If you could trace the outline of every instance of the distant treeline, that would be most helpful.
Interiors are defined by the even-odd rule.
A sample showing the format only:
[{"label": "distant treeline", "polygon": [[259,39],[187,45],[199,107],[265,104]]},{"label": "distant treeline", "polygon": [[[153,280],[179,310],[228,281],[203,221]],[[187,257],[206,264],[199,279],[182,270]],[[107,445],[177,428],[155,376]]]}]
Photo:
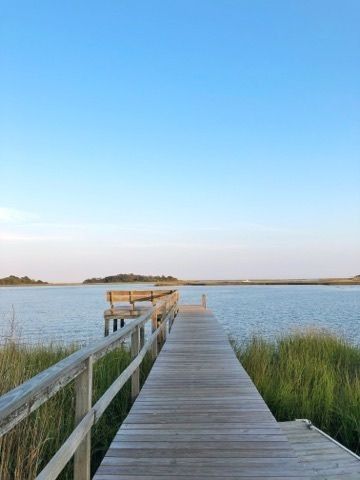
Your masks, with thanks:
[{"label": "distant treeline", "polygon": [[40,280],[35,280],[31,279],[27,276],[22,277],[18,277],[13,275],[9,275],[11,276],[5,277],[0,279],[0,285],[29,285],[35,284],[37,285],[42,284],[46,284],[48,283]]},{"label": "distant treeline", "polygon": [[177,278],[172,276],[158,275],[142,275],[130,273],[128,274],[123,273],[115,275],[108,276],[101,278],[93,278],[87,279],[83,282],[84,284],[103,283],[122,283],[143,282],[148,282],[171,281],[177,281]]}]

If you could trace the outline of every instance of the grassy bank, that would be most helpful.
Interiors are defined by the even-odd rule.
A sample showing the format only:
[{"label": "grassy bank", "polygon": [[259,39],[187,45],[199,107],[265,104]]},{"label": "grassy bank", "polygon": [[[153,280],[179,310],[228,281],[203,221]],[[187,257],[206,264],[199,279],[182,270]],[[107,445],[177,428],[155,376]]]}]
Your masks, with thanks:
[{"label": "grassy bank", "polygon": [[240,361],[249,374],[278,421],[308,418],[317,426],[355,452],[360,453],[360,348],[353,346],[341,339],[323,331],[305,331],[282,337],[275,341],[267,341],[260,337],[255,337],[244,346],[235,345],[235,350]]},{"label": "grassy bank", "polygon": [[[70,384],[52,398],[0,440],[0,478],[4,480],[22,480],[33,479],[39,471],[43,468],[73,429],[74,409],[74,397],[73,384]],[[0,395],[8,391],[73,352],[76,347],[63,347],[54,345],[29,347],[10,343],[0,348]],[[113,401],[101,419],[92,431],[92,470],[95,471],[117,430],[131,406],[130,385],[126,385]],[[99,398],[121,372],[130,363],[130,355],[128,349],[124,347],[111,352],[94,365],[93,396],[93,403]],[[146,358],[143,363],[141,375],[143,381],[151,367],[151,358]],[[72,479],[72,465],[69,465],[59,478],[66,479]]]},{"label": "grassy bank", "polygon": [[[239,359],[250,375],[269,406],[278,420],[292,420],[296,418],[309,418],[313,423],[356,452],[360,453],[360,349],[324,332],[311,331],[284,336],[276,341],[268,341],[256,336],[247,345],[234,346]],[[20,480],[33,479],[49,460],[73,429],[74,407],[73,385],[69,385],[0,440],[0,478],[6,480]],[[29,347],[10,342],[0,348],[0,395],[4,393],[73,352],[76,347],[63,347],[54,345]],[[94,472],[131,405],[130,385],[126,385],[107,410],[92,432],[92,468]],[[94,382],[93,403],[97,400],[130,361],[129,351],[124,347],[110,353],[94,365]],[[142,382],[151,368],[151,360],[147,357],[142,368]],[[72,465],[70,464],[59,478],[72,479]]]}]

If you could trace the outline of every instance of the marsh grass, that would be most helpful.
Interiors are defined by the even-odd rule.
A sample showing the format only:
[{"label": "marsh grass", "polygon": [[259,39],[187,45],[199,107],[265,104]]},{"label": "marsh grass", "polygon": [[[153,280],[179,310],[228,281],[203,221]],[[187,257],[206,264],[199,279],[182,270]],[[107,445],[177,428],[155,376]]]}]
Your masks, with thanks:
[{"label": "marsh grass", "polygon": [[[251,377],[278,421],[306,418],[348,447],[359,453],[360,447],[360,349],[331,334],[321,331],[304,331],[281,337],[275,341],[268,341],[260,337],[255,337],[244,345],[234,345],[237,356]],[[18,425],[10,432],[0,439],[0,478],[6,480],[23,480],[34,479],[69,435],[74,427],[74,384],[70,384]],[[75,351],[77,346],[42,345],[26,346],[11,340],[0,346],[0,395],[8,391]],[[129,381],[111,404],[99,422],[92,430],[92,472],[94,473],[115,434],[131,407],[130,385]],[[93,394],[93,404],[131,361],[128,347],[124,346],[111,352],[94,365]],[[146,357],[141,368],[141,382],[145,380],[152,364],[151,357]],[[67,480],[72,478],[72,466],[71,461],[59,478]]]},{"label": "marsh grass", "polygon": [[[74,387],[72,382],[44,404],[36,411],[0,439],[0,478],[4,480],[22,480],[33,479],[46,464],[68,436],[74,427]],[[18,344],[14,342],[8,342],[0,348],[0,396],[75,351],[77,346],[41,345],[29,346]],[[95,471],[116,432],[129,410],[131,405],[130,386],[128,382],[116,397],[106,411],[101,419],[92,430],[92,471]],[[109,353],[94,365],[93,386],[93,403],[99,398],[130,362],[130,354],[128,348],[124,346]],[[141,369],[141,378],[143,382],[151,367],[151,360],[149,356],[144,359]],[[72,465],[70,462],[59,478],[68,480],[72,478]]]},{"label": "marsh grass", "polygon": [[241,363],[247,371],[278,421],[293,420],[297,418],[308,418],[318,427],[355,452],[360,453],[360,348],[352,345],[344,340],[325,331],[308,330],[283,336],[275,341],[269,341],[257,335],[244,345],[234,344],[234,348]]}]

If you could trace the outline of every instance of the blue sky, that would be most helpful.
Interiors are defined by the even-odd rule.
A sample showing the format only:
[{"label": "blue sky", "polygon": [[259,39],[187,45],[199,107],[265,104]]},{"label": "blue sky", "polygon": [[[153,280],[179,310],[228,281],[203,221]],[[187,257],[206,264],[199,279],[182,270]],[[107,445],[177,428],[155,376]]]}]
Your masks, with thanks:
[{"label": "blue sky", "polygon": [[344,276],[360,274],[360,9],[359,1],[302,1],[255,0],[159,1],[55,2],[1,1],[0,76],[0,277],[11,273],[58,281],[81,280],[86,277],[124,272],[172,274],[184,278],[234,278]]}]

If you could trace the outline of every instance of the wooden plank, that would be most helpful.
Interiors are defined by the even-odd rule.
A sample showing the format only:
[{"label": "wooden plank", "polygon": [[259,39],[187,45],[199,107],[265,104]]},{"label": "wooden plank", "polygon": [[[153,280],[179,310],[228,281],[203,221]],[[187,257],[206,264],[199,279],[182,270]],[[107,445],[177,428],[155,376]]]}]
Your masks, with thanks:
[{"label": "wooden plank", "polygon": [[[166,478],[170,478],[172,480],[184,480],[191,477],[191,480],[209,480],[209,476],[205,475],[197,475],[193,474],[190,476],[179,475],[173,474],[160,477],[161,476],[155,475],[128,475],[120,474],[118,475],[113,473],[111,474],[98,474],[96,477],[97,480],[157,480]],[[268,475],[262,476],[257,475],[245,476],[238,476],[234,477],[233,475],[227,476],[229,475],[222,474],[220,479],[231,479],[238,478],[242,480],[269,480],[270,477],[273,480],[284,480],[285,477],[283,475],[279,476],[275,476],[269,477]],[[291,480],[302,480],[305,478],[302,476],[290,476]],[[359,476],[352,476],[350,477],[346,477],[346,480],[359,480]],[[336,480],[336,477],[327,476],[324,480]],[[319,480],[312,477],[307,477],[313,480]]]},{"label": "wooden plank", "polygon": [[357,473],[360,480],[360,459],[318,431],[309,427],[305,421],[293,421],[291,422],[281,422],[280,425],[283,431],[287,436],[295,451],[303,468],[311,474],[323,478],[339,478],[347,479]]},{"label": "wooden plank", "polygon": [[137,305],[135,308],[123,305],[119,306],[115,306],[111,308],[104,311],[104,320],[111,319],[132,319],[137,317],[144,313],[150,307],[143,305]]},{"label": "wooden plank", "polygon": [[[185,480],[190,478],[192,480],[209,480],[209,476],[205,475],[191,474],[191,476],[187,476],[174,474],[169,474],[165,476],[153,475],[141,475],[114,474],[98,473],[95,480],[157,480],[161,479],[168,478],[172,480]],[[227,475],[223,474],[217,478],[226,479],[231,479],[238,478],[242,480],[269,480],[270,477],[273,480],[284,480],[284,478],[291,478],[291,480],[302,480],[305,478],[302,476],[297,476],[291,475],[290,477],[278,476],[277,475],[269,477],[268,475],[260,475],[242,476]],[[346,477],[346,480],[359,480],[359,476],[352,476],[350,477]],[[335,477],[328,476],[322,480],[336,480]],[[318,480],[318,478],[310,477],[306,477],[312,480]]]},{"label": "wooden plank", "polygon": [[221,327],[210,311],[201,306],[193,307],[181,308],[168,337],[143,387],[128,416],[119,430],[94,478],[98,480],[167,478],[171,479],[224,478],[257,478],[286,479],[311,478],[299,462],[285,434],[277,423],[247,374],[239,363]]}]

